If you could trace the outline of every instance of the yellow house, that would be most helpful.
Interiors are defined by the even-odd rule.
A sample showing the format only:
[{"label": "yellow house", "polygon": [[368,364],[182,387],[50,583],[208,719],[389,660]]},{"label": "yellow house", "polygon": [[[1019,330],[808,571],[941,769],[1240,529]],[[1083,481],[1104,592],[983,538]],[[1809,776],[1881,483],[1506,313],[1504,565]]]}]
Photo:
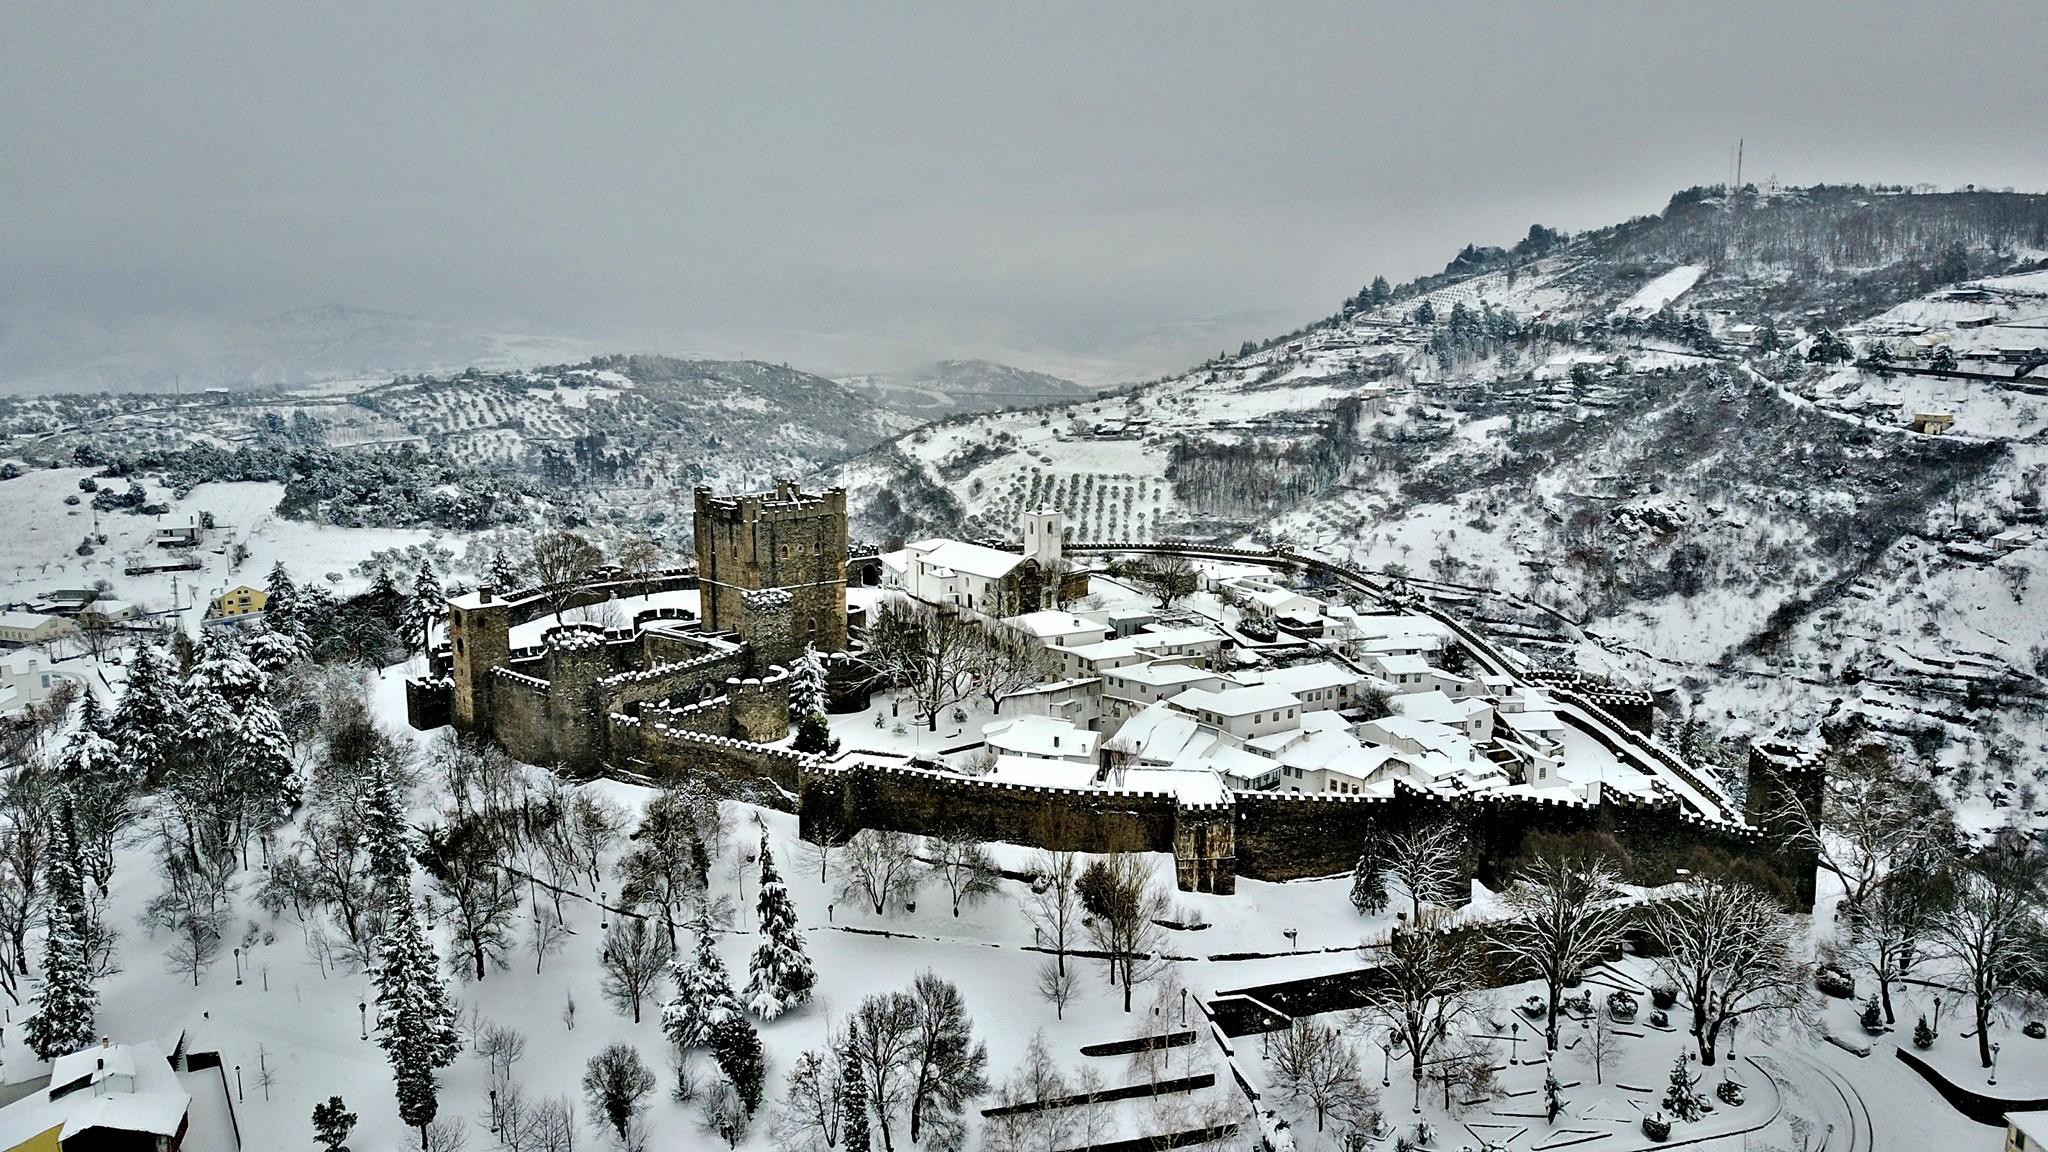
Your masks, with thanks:
[{"label": "yellow house", "polygon": [[227,590],[213,598],[207,613],[208,619],[232,619],[263,613],[267,599],[267,593],[262,589],[246,585],[242,585]]},{"label": "yellow house", "polygon": [[192,1098],[155,1044],[95,1046],[54,1060],[49,1087],[31,1093],[0,1110],[0,1152],[82,1152],[105,1149],[144,1149],[159,1152],[180,1152],[185,1147]]}]

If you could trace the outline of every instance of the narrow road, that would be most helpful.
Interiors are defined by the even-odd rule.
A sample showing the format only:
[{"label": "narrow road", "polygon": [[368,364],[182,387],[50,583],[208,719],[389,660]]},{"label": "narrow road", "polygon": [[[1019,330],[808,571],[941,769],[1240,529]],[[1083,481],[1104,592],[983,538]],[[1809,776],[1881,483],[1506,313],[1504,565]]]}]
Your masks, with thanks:
[{"label": "narrow road", "polygon": [[1820,1146],[1830,1152],[1875,1152],[1876,1133],[1869,1108],[1859,1090],[1847,1078],[1824,1063],[1824,1056],[1796,1051],[1787,1044],[1757,1062],[1768,1066],[1790,1094],[1800,1097],[1817,1113],[1816,1120],[1831,1127],[1826,1143]]}]

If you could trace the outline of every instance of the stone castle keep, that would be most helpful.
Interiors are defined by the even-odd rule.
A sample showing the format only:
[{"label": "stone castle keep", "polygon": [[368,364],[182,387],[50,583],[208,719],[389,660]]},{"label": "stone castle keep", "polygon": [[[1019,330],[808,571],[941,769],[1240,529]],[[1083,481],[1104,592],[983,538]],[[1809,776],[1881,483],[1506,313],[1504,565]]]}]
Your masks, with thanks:
[{"label": "stone castle keep", "polygon": [[[629,578],[601,578],[576,590],[561,609],[539,590],[482,589],[449,600],[448,645],[432,654],[429,674],[407,682],[409,721],[421,730],[448,724],[491,740],[522,761],[581,775],[616,774],[646,779],[701,777],[725,795],[797,812],[806,835],[841,840],[866,827],[926,834],[963,831],[984,839],[1094,852],[1122,849],[1173,853],[1180,888],[1228,894],[1239,876],[1274,881],[1346,872],[1369,840],[1451,811],[1473,836],[1472,876],[1499,882],[1533,833],[1610,836],[1649,870],[1693,866],[1700,852],[1742,855],[1781,877],[1793,901],[1811,907],[1816,861],[1767,816],[1785,790],[1814,795],[1825,779],[1810,751],[1765,743],[1752,752],[1747,819],[1704,819],[1667,790],[1642,798],[1610,791],[1589,803],[1522,795],[1450,800],[1412,789],[1381,797],[1238,790],[1221,802],[1187,803],[1171,793],[1127,789],[1034,787],[937,770],[901,756],[851,749],[831,759],[778,747],[788,735],[789,667],[807,644],[840,656],[827,661],[832,711],[862,710],[868,702],[859,650],[860,618],[847,610],[848,534],[844,490],[806,493],[786,481],[770,492],[721,497],[702,487],[695,493],[696,567]],[[631,617],[573,611],[651,592],[697,589],[702,617],[680,608],[644,609]],[[1612,708],[1640,730],[1649,728],[1648,700],[1585,698],[1586,708]],[[513,645],[514,629],[544,621],[532,643]]]},{"label": "stone castle keep", "polygon": [[702,618],[684,609],[657,609],[599,623],[570,618],[543,628],[537,643],[514,647],[512,629],[556,614],[554,603],[539,590],[482,589],[449,600],[448,645],[433,655],[431,676],[408,684],[408,706],[416,728],[447,724],[488,737],[522,761],[584,773],[624,766],[650,729],[708,745],[764,745],[788,736],[788,666],[810,644],[827,653],[846,649],[848,630],[845,596],[847,545],[844,491],[806,494],[787,481],[772,492],[722,498],[698,488],[695,515],[699,569],[588,584],[570,597],[570,608],[584,608],[648,592],[699,589]]}]

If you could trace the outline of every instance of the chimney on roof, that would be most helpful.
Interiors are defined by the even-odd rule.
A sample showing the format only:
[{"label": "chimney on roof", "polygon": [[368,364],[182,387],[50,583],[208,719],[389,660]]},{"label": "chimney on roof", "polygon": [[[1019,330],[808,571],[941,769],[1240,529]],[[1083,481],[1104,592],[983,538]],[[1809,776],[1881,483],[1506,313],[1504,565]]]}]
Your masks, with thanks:
[{"label": "chimney on roof", "polygon": [[487,604],[492,602],[494,593],[494,588],[488,585],[484,585],[479,588],[479,602]]}]

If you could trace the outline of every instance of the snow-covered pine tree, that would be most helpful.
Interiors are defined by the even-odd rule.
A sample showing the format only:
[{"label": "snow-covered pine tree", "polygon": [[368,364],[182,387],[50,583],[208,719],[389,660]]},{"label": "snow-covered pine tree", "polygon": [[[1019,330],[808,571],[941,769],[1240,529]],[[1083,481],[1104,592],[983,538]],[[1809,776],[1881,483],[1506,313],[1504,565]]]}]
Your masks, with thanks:
[{"label": "snow-covered pine tree", "polygon": [[455,1027],[456,1017],[434,950],[426,938],[408,889],[400,885],[389,893],[384,933],[378,942],[377,993],[377,1043],[385,1051],[393,1069],[399,1112],[403,1122],[423,1130],[436,1117],[438,1105],[435,1071],[454,1063],[463,1048]]},{"label": "snow-covered pine tree", "polygon": [[840,1082],[838,1098],[839,1130],[843,1152],[871,1152],[871,1134],[868,1106],[868,1094],[860,1062],[858,1048],[850,1036],[842,1046],[840,1054]]},{"label": "snow-covered pine tree", "polygon": [[749,980],[742,994],[749,1009],[766,1021],[809,1000],[816,981],[815,970],[805,951],[789,893],[774,865],[768,839],[764,830],[760,847],[761,867],[757,909],[761,940],[749,963]]},{"label": "snow-covered pine tree", "polygon": [[677,995],[663,1007],[662,1020],[663,1031],[680,1052],[709,1044],[712,1029],[727,1018],[741,1013],[741,1006],[732,989],[726,967],[717,953],[708,909],[702,904],[691,925],[696,937],[695,953],[688,964],[677,961],[672,964],[671,975],[677,989]]},{"label": "snow-covered pine tree", "polygon": [[380,752],[372,756],[369,766],[370,779],[362,805],[362,842],[373,878],[387,888],[409,884],[415,850],[415,832],[405,819],[405,800],[397,773]]},{"label": "snow-covered pine tree", "polygon": [[708,1041],[721,1072],[733,1086],[750,1117],[758,1108],[762,1100],[766,1068],[762,1045],[753,1025],[741,1012],[729,1012],[710,1028]]},{"label": "snow-covered pine tree", "polygon": [[296,633],[277,629],[267,621],[248,632],[245,644],[245,654],[255,666],[273,681],[287,669],[304,658],[304,637]]},{"label": "snow-covered pine tree", "polygon": [[1670,1082],[1662,1104],[1663,1111],[1681,1121],[1690,1122],[1698,1120],[1702,1114],[1703,1097],[1695,1090],[1698,1077],[1689,1071],[1689,1054],[1681,1051],[1670,1075]]},{"label": "snow-covered pine tree", "polygon": [[153,644],[139,644],[128,663],[128,679],[112,717],[110,736],[126,762],[125,774],[145,784],[154,784],[162,779],[168,760],[176,751],[185,725],[177,678],[162,651]]},{"label": "snow-covered pine tree", "polygon": [[67,741],[58,761],[58,775],[75,806],[77,839],[76,848],[82,876],[90,877],[104,895],[113,870],[113,841],[131,815],[130,799],[139,781],[129,776],[129,767],[119,748],[104,733],[112,726],[103,713],[95,693],[88,687],[83,693],[78,727]]},{"label": "snow-covered pine tree", "polygon": [[246,706],[235,731],[234,762],[252,795],[252,812],[260,828],[268,828],[284,820],[299,802],[301,790],[289,741],[278,713],[267,698],[257,698]]},{"label": "snow-covered pine tree", "polygon": [[423,560],[415,580],[408,606],[402,636],[409,650],[424,655],[431,647],[435,628],[447,615],[448,610],[440,581],[430,561]]},{"label": "snow-covered pine tree", "polygon": [[378,569],[370,587],[363,595],[360,602],[384,624],[394,632],[400,632],[404,627],[407,599],[395,582],[388,569]]},{"label": "snow-covered pine tree", "polygon": [[39,1057],[50,1059],[89,1047],[95,1041],[95,1012],[99,997],[93,986],[88,952],[90,927],[76,837],[74,808],[68,795],[59,795],[47,841],[43,981],[35,997],[36,1013],[24,1024],[26,1042]]},{"label": "snow-covered pine tree", "polygon": [[1369,848],[1360,855],[1354,869],[1350,898],[1353,905],[1361,914],[1374,915],[1385,911],[1390,901],[1387,890],[1384,862],[1376,851]]},{"label": "snow-covered pine tree", "polygon": [[1546,1116],[1549,1122],[1554,1123],[1567,1104],[1562,1094],[1563,1086],[1557,1077],[1554,1069],[1547,1066],[1543,1088]]},{"label": "snow-covered pine tree", "polygon": [[521,572],[502,548],[494,549],[490,559],[488,575],[495,589],[501,593],[506,593],[518,588],[521,583]]},{"label": "snow-covered pine tree", "polygon": [[825,670],[822,659],[813,645],[807,643],[804,651],[793,663],[789,693],[789,716],[792,721],[799,721],[808,716],[823,715],[826,711],[827,696]]}]

